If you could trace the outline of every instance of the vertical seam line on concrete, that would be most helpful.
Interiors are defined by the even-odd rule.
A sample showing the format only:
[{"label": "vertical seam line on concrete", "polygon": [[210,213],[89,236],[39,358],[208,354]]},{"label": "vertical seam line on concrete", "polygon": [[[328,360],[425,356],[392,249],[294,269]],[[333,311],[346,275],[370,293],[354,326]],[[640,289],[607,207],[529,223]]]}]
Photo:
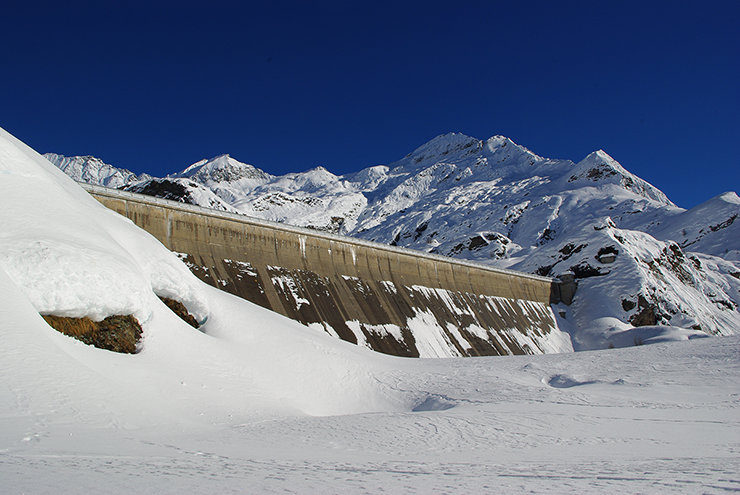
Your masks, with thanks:
[{"label": "vertical seam line on concrete", "polygon": [[168,208],[166,211],[166,236],[167,248],[171,250],[171,245],[172,223],[172,213]]},{"label": "vertical seam line on concrete", "polygon": [[512,277],[507,275],[507,280],[511,297],[511,299],[516,300],[520,299],[516,296],[518,296],[517,292],[515,292],[514,288],[512,285]]}]

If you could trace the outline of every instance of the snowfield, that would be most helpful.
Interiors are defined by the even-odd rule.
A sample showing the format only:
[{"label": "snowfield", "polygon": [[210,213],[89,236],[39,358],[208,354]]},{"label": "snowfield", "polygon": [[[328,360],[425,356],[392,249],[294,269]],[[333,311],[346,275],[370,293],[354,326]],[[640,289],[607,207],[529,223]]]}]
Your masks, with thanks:
[{"label": "snowfield", "polygon": [[[0,129],[0,336],[0,493],[722,493],[740,490],[740,336],[697,338],[698,332],[687,331],[681,341],[586,352],[535,356],[453,359],[404,359],[378,354],[316,331],[201,283],[171,252],[127,220],[101,206],[58,169],[15,138]],[[124,312],[138,317],[145,332],[138,354],[122,355],[87,346],[50,328],[38,313],[99,318]],[[156,296],[178,298],[203,325],[198,331],[177,318]],[[723,263],[709,254],[703,263]]]}]

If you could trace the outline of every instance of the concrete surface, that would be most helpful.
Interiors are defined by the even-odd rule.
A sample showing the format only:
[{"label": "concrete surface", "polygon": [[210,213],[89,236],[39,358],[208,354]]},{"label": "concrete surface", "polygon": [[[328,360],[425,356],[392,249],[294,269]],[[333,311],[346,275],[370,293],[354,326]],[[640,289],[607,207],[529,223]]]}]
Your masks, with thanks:
[{"label": "concrete surface", "polygon": [[315,328],[351,342],[394,355],[415,357],[495,355],[552,352],[551,332],[555,329],[554,316],[550,308],[551,279],[474,263],[326,233],[127,192],[81,184],[90,194],[107,207],[127,217],[159,239],[166,247],[179,254],[197,276],[208,283]]}]

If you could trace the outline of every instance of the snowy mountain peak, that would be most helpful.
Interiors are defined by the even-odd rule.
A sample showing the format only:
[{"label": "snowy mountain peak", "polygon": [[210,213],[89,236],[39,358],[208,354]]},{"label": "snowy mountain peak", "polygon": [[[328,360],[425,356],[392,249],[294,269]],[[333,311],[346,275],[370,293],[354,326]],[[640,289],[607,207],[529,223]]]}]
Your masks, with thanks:
[{"label": "snowy mountain peak", "polygon": [[504,148],[509,145],[519,146],[512,141],[508,138],[501,135],[497,135],[492,137],[485,141],[485,145],[489,150],[494,152],[499,149]]},{"label": "snowy mountain peak", "polygon": [[101,159],[91,156],[80,156],[68,157],[54,153],[47,153],[42,155],[53,164],[75,180],[81,182],[85,182],[112,188],[116,188],[124,186],[150,176],[140,177],[126,169],[121,169],[105,163]]},{"label": "snowy mountain peak", "polygon": [[650,184],[624,169],[616,160],[603,150],[599,150],[591,153],[575,166],[574,170],[568,179],[568,183],[581,182],[609,183],[620,184],[623,188],[646,198],[668,206],[675,206],[665,195],[664,193]]},{"label": "snowy mountain peak", "polygon": [[730,260],[740,260],[740,199],[735,192],[726,192],[690,209],[649,227],[649,233],[657,238],[671,239],[677,242],[682,249],[696,250]]},{"label": "snowy mountain peak", "polygon": [[740,205],[740,197],[736,193],[732,191],[727,192],[723,193],[715,198],[713,199],[718,199],[728,203]]},{"label": "snowy mountain peak", "polygon": [[234,159],[227,154],[224,154],[211,159],[205,159],[195,163],[179,173],[171,175],[172,178],[190,178],[204,184],[224,182],[234,182],[243,179],[251,179],[260,182],[269,180],[272,176],[253,166]]},{"label": "snowy mountain peak", "polygon": [[466,147],[471,143],[477,144],[481,141],[479,140],[461,133],[452,133],[443,134],[436,137],[416,149],[412,154],[416,154],[435,151],[439,153],[442,153],[457,149],[461,149]]},{"label": "snowy mountain peak", "polygon": [[623,167],[612,157],[602,149],[600,149],[591,153],[579,163],[594,165],[606,165],[620,172],[624,172]]},{"label": "snowy mountain peak", "polygon": [[337,176],[324,167],[322,166],[318,166],[301,173],[297,175],[306,174],[315,177],[326,177],[332,179],[336,179]]},{"label": "snowy mountain peak", "polygon": [[593,152],[576,164],[577,172],[573,175],[577,178],[584,178],[593,181],[597,181],[606,179],[617,176],[622,177],[630,175],[619,163],[603,150],[599,150]]},{"label": "snowy mountain peak", "polygon": [[498,135],[492,137],[485,141],[483,148],[483,155],[497,163],[525,164],[532,165],[537,162],[545,160],[540,156],[535,154],[525,147],[517,144],[505,136]]},{"label": "snowy mountain peak", "polygon": [[734,191],[728,191],[716,196],[709,200],[688,210],[689,211],[707,210],[727,208],[731,211],[736,210],[738,205],[740,205],[740,198]]},{"label": "snowy mountain peak", "polygon": [[425,144],[419,147],[406,157],[406,159],[412,159],[412,163],[416,165],[421,163],[430,164],[442,158],[460,157],[461,154],[474,153],[480,150],[482,146],[482,142],[475,138],[459,133],[450,133],[438,136]]}]

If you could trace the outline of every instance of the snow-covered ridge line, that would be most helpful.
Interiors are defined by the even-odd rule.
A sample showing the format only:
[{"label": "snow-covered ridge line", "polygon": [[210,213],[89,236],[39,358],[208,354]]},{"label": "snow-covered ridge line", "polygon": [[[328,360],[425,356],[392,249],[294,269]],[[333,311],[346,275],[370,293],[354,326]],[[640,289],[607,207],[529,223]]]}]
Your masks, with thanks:
[{"label": "snow-covered ridge line", "polygon": [[242,223],[269,227],[299,234],[307,235],[332,241],[337,241],[384,251],[405,254],[434,261],[440,261],[451,264],[470,267],[495,273],[506,274],[513,276],[552,283],[552,278],[519,271],[505,269],[461,259],[444,256],[411,249],[374,242],[352,237],[324,232],[308,228],[300,227],[250,216],[221,211],[194,205],[131,192],[114,189],[82,182],[77,182],[81,187],[89,192],[115,198],[125,198],[147,203],[161,205],[173,209],[192,212],[204,216],[234,220]]}]

